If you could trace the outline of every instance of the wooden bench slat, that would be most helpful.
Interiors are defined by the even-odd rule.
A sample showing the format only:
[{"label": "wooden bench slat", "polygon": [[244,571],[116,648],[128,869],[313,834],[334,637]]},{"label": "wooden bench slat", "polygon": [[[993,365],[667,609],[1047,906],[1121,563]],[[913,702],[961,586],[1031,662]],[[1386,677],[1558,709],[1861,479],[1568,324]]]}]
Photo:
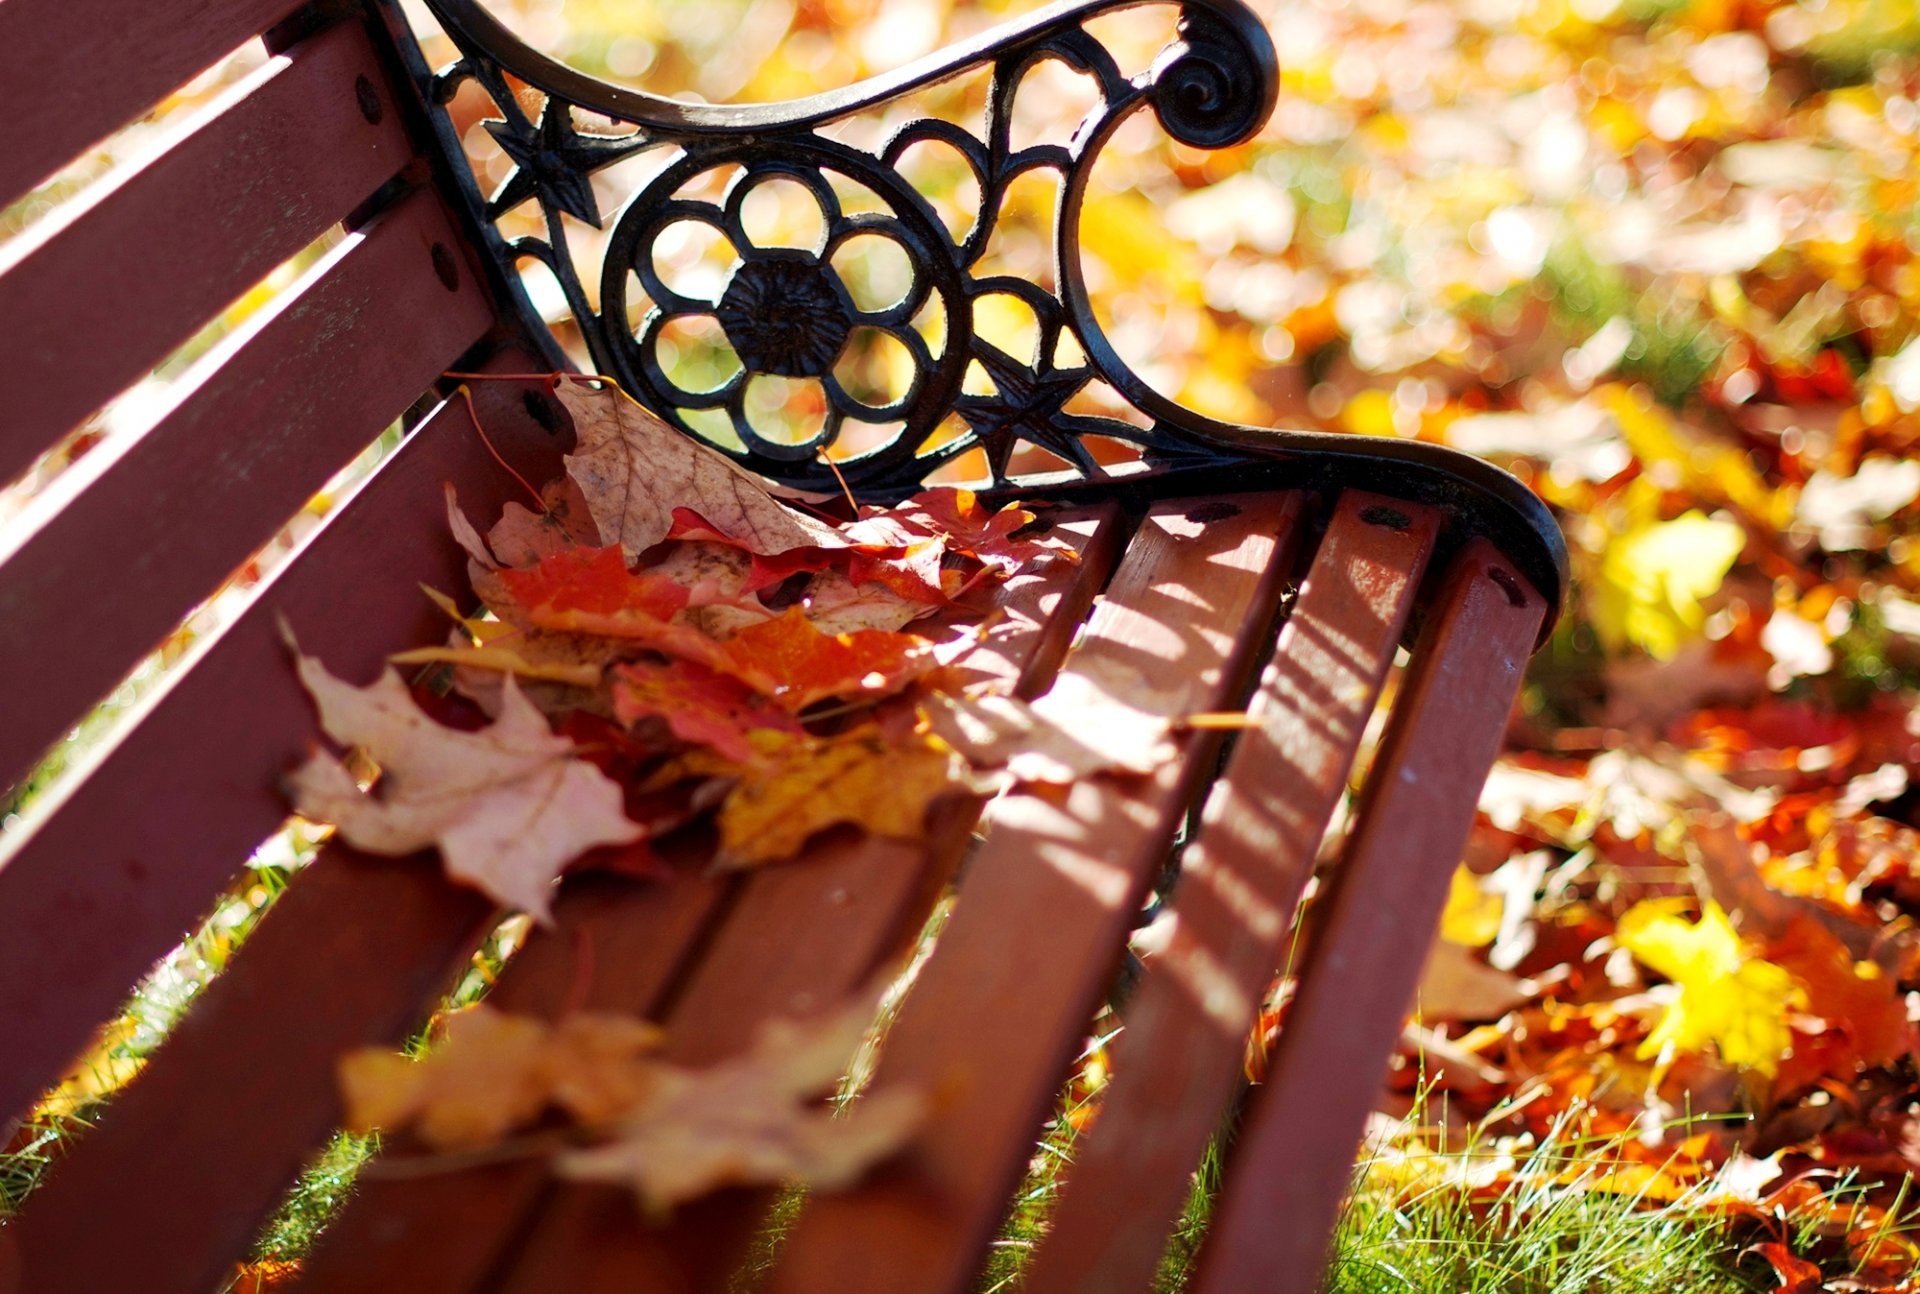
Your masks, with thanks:
[{"label": "wooden bench slat", "polygon": [[[105,1288],[139,1269],[145,1290],[197,1292],[216,1286],[301,1164],[340,1119],[333,1065],[341,1051],[360,1045],[395,1045],[423,1018],[494,918],[492,905],[445,880],[435,860],[358,860],[338,849],[302,874],[98,1128],[75,1145],[11,1228],[30,1289],[87,1291]],[[163,867],[205,887],[185,921],[286,812],[277,779],[316,739],[312,708],[290,668],[275,622],[283,613],[303,635],[302,644],[347,678],[371,677],[389,650],[443,633],[444,618],[419,595],[417,580],[454,588],[466,559],[446,534],[442,489],[451,480],[475,512],[499,508],[511,483],[487,455],[473,453],[474,431],[463,403],[441,408],[273,581],[122,745],[152,739],[119,768],[124,797],[106,790],[107,841],[75,831],[46,863],[89,861],[137,850],[151,880]],[[67,979],[91,980],[122,934],[111,927],[100,944],[66,938],[21,948],[0,937],[0,960],[27,1005],[57,988],[74,1015]],[[558,471],[557,445],[523,411],[520,388],[482,384],[474,396],[491,440],[528,474]],[[77,895],[37,898],[31,909],[59,915],[44,928],[73,930],[67,914],[179,900],[174,887],[129,896],[117,872],[90,891],[80,870]],[[118,996],[94,983],[91,1018],[103,1016]],[[0,870],[0,913],[24,910],[5,892],[13,867]],[[169,1164],[169,1190],[152,1191],[149,1167]],[[508,353],[493,367],[524,371],[532,361]],[[152,940],[151,913],[135,933]],[[40,868],[40,891],[58,881]],[[111,760],[85,789],[115,769]]]},{"label": "wooden bench slat", "polygon": [[298,6],[288,0],[160,0],[130,5],[121,0],[8,0],[0,10],[0,80],[18,103],[33,105],[30,129],[11,129],[0,155],[0,206],[11,204],[92,145],[144,113],[160,99]]},{"label": "wooden bench slat", "polygon": [[1123,1014],[1124,1026],[1096,1123],[1076,1141],[1072,1168],[1024,1287],[1030,1294],[1148,1290],[1189,1189],[1189,1181],[1241,1078],[1244,1049],[1265,992],[1285,957],[1294,912],[1405,625],[1439,522],[1433,511],[1358,493],[1344,495],[1286,622],[1250,713],[1260,724],[1243,733],[1209,799],[1198,838],[1183,855],[1172,937],[1153,959]]},{"label": "wooden bench slat", "polygon": [[[804,860],[740,878],[727,917],[672,1005],[670,1045],[682,1061],[703,1061],[742,1045],[760,1020],[786,1010],[803,1011],[790,995],[806,991],[817,1011],[868,977],[890,948],[918,928],[912,912],[927,906],[926,883],[963,844],[975,810],[955,805],[937,815],[934,844],[926,848],[885,840],[823,839]],[[666,1236],[646,1232],[627,1193],[579,1188],[549,1189],[544,1165],[503,1165],[409,1181],[372,1179],[320,1244],[297,1286],[303,1293],[374,1288],[395,1281],[416,1294],[477,1289],[509,1243],[538,1218],[535,1245],[570,1253],[569,1237],[584,1224],[622,1238],[606,1248],[600,1270],[679,1272],[714,1249],[703,1245],[683,1258],[679,1227]],[[1007,615],[992,637],[959,663],[965,672],[1011,678],[1044,678],[1110,567],[1118,527],[1115,508],[1064,524],[1083,554],[1080,564],[1052,563],[1008,583],[995,601]],[[578,1005],[659,1015],[669,986],[653,912],[698,903],[713,908],[721,887],[683,878],[670,885],[610,893],[589,944],[590,992]],[[554,936],[539,931],[504,971],[491,999],[504,1008],[553,1015],[576,1001],[578,965],[572,948],[581,931],[563,896]],[[727,1201],[689,1211],[734,1234],[749,1230],[760,1214],[743,1192]],[[804,940],[787,941],[803,912],[816,914]],[[635,983],[628,967],[638,958],[661,968]],[[561,1276],[536,1262],[530,1269],[549,1285]],[[677,936],[682,951],[699,933],[689,928]]]},{"label": "wooden bench slat", "polygon": [[[1210,767],[1215,743],[1199,731],[1181,736],[1179,754],[1154,774],[1138,778],[1092,777],[1052,795],[1019,792],[999,802],[988,842],[969,867],[952,916],[882,1049],[873,1090],[912,1085],[940,1096],[941,1109],[905,1155],[847,1194],[811,1199],[791,1230],[768,1289],[784,1294],[842,1289],[960,1291],[969,1287],[1074,1049],[1087,1026],[1142,897],[1166,855],[1181,806]],[[1143,523],[1062,674],[1125,681],[1128,701],[1174,718],[1229,703],[1282,590],[1299,498],[1269,495],[1157,506]]]},{"label": "wooden bench slat", "polygon": [[491,312],[471,274],[461,268],[450,291],[437,272],[432,247],[443,247],[440,264],[451,267],[457,242],[438,199],[423,192],[407,199],[318,265],[308,284],[196,367],[175,405],[142,435],[111,438],[53,482],[16,523],[18,539],[0,554],[0,679],[8,680],[7,723],[0,730],[0,787],[12,783],[132,666],[262,544],[335,472],[361,450],[490,325]]},{"label": "wooden bench slat", "polygon": [[[166,356],[230,301],[339,221],[409,160],[411,149],[364,28],[342,23],[302,43],[260,70],[234,99],[159,154],[94,187],[0,253],[0,317],[21,323],[0,376],[0,481],[11,479],[78,422]],[[378,110],[370,122],[357,99],[357,78]]]},{"label": "wooden bench slat", "polygon": [[[441,879],[436,855],[381,860],[332,844],[289,888],[240,954],[250,973],[230,988],[216,981],[155,1056],[29,1201],[16,1229],[26,1289],[77,1294],[111,1288],[130,1271],[141,1271],[141,1288],[159,1294],[201,1294],[217,1287],[300,1169],[339,1122],[331,1091],[336,1056],[357,1045],[394,1045],[418,1023],[422,1006],[447,992],[496,918],[493,906],[474,892],[456,891]],[[315,914],[332,915],[351,902],[360,919],[331,929],[325,941],[285,938],[282,931],[316,929]],[[325,996],[303,1011],[294,989]],[[166,1164],[165,1189],[156,1189],[155,1164]]]},{"label": "wooden bench slat", "polygon": [[1542,599],[1485,540],[1474,540],[1457,560],[1413,660],[1363,795],[1362,806],[1265,1082],[1233,1153],[1223,1198],[1203,1250],[1198,1287],[1202,1294],[1227,1294],[1257,1288],[1283,1294],[1313,1294],[1367,1115],[1420,972],[1488,770],[1495,756],[1545,609]]},{"label": "wooden bench slat", "polygon": [[[370,679],[389,651],[444,633],[444,617],[419,594],[418,583],[457,588],[467,560],[445,531],[443,483],[452,481],[470,508],[498,508],[515,485],[475,444],[465,405],[455,401],[423,422],[365,486],[261,586],[249,608],[202,645],[89,771],[35,812],[44,815],[0,837],[0,1056],[0,1113],[16,1113],[57,1078],[92,1029],[112,1012],[135,982],[204,912],[217,891],[288,814],[278,777],[304,757],[317,735],[312,705],[291,671],[276,620],[284,614],[306,648],[346,678]],[[558,472],[558,445],[525,414],[518,389],[482,383],[474,396],[493,442],[529,475]],[[315,963],[309,971],[317,996],[340,970]],[[329,920],[343,926],[361,918],[362,912],[346,907]],[[508,355],[507,367],[531,362]]]}]

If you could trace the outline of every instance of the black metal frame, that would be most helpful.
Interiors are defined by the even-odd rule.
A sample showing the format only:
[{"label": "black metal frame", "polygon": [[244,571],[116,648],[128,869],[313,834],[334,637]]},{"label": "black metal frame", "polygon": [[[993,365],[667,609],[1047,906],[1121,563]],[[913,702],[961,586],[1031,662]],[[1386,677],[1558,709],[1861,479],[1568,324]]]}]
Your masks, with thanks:
[{"label": "black metal frame", "polygon": [[[896,500],[961,452],[984,449],[996,493],[1133,490],[1249,482],[1358,487],[1439,504],[1449,512],[1448,544],[1487,533],[1557,610],[1566,582],[1565,540],[1542,502],[1516,478],[1474,457],[1428,443],[1232,425],[1185,409],[1154,390],[1119,357],[1090,306],[1079,251],[1079,217],[1095,156],[1132,113],[1149,107],[1172,139],[1211,150],[1247,140],[1270,115],[1279,85],[1273,45],[1258,18],[1238,0],[1183,0],[1176,37],[1147,71],[1128,79],[1084,24],[1094,16],[1159,0],[1064,0],[892,73],[840,90],[786,103],[718,106],[668,100],[588,77],[527,47],[472,0],[427,0],[463,57],[430,79],[430,99],[443,107],[468,79],[482,85],[501,113],[485,125],[516,166],[490,198],[462,179],[501,273],[496,282],[557,369],[569,361],[527,297],[515,266],[531,258],[554,272],[598,369],[690,435],[689,410],[725,409],[740,447],[720,446],[748,468],[793,486],[830,491],[836,482],[821,453],[848,420],[902,428],[878,447],[835,463],[862,498]],[[972,271],[988,247],[1002,200],[1016,178],[1039,169],[1057,172],[1061,184],[1054,236],[1057,288]],[[831,138],[822,128],[981,67],[993,76],[983,132],[926,117],[908,122],[873,153]],[[1011,110],[1025,74],[1049,58],[1093,78],[1101,97],[1067,142],[1011,146]],[[602,265],[598,311],[590,304],[561,217],[603,225],[589,176],[612,163],[655,148],[676,152],[617,213]],[[731,242],[738,258],[719,300],[691,299],[660,280],[652,243],[672,223],[707,224]],[[743,227],[740,207],[753,187],[773,177],[802,183],[821,204],[826,237],[813,249],[756,248]],[[716,319],[743,367],[713,391],[685,391],[662,371],[654,343],[668,321],[698,314]],[[964,238],[956,238],[896,165],[920,141],[944,143],[963,157],[980,189],[980,215]],[[744,413],[743,388],[754,373],[818,379],[829,405],[819,434],[799,445],[765,437]],[[884,407],[863,404],[841,386],[832,369],[855,327],[888,332],[913,356],[916,376],[902,398]],[[913,284],[900,302],[879,311],[861,310],[831,267],[832,251],[858,234],[894,239],[913,263]],[[1033,357],[1014,357],[972,332],[972,301],[989,293],[1007,293],[1031,306],[1041,330]],[[1064,411],[1062,405],[1093,380],[1103,381],[1145,416],[1146,425]],[[1086,449],[1089,435],[1137,444],[1143,466],[1110,475]],[[1018,442],[1039,446],[1073,466],[1042,478],[1007,475]],[[546,236],[505,239],[493,222],[530,199],[544,216]],[[827,176],[835,174],[878,195],[886,211],[845,213]],[[932,295],[941,300],[947,336],[937,352],[908,323]],[[719,203],[688,195],[689,185],[720,167],[739,167]],[[633,126],[632,134],[602,135],[577,129],[575,107]],[[507,85],[509,73],[547,95],[539,115],[531,118]],[[630,327],[626,293],[634,276],[650,301],[644,319]],[[1086,362],[1056,367],[1056,343],[1070,333]],[[991,395],[962,389],[970,363],[992,377]],[[936,428],[956,412],[968,430],[930,447]],[[443,111],[436,125],[443,145],[458,156],[459,143]]]}]

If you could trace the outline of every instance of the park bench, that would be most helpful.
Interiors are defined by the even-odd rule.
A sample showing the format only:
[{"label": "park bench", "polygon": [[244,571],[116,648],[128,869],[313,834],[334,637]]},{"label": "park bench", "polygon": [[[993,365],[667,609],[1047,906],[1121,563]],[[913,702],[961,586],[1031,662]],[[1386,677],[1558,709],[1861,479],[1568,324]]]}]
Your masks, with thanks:
[{"label": "park bench", "polygon": [[[1179,409],[1125,367],[1088,306],[1073,235],[1092,154],[1137,109],[1192,147],[1226,147],[1256,130],[1277,93],[1272,45],[1238,0],[1194,0],[1153,68],[1124,78],[1082,21],[1125,0],[1058,4],[876,82],[798,103],[728,110],[656,99],[587,79],[523,47],[468,0],[434,4],[464,61],[433,74],[392,2],[10,0],[0,7],[0,68],[19,111],[0,151],[0,204],[12,202],[240,44],[263,34],[272,60],[154,150],[0,249],[0,479],[11,481],[275,267],[336,225],[345,237],[271,306],[194,363],[162,407],[81,457],[0,530],[0,787],[18,784],[78,721],[396,418],[401,444],[139,704],[107,741],[0,832],[0,1123],[27,1111],[289,815],[280,780],[316,739],[279,625],[346,679],[371,680],[387,655],[443,632],[419,585],[467,588],[441,496],[450,481],[473,516],[497,516],[512,484],[480,438],[532,480],[556,476],[570,428],[538,381],[473,381],[468,403],[447,372],[542,373],[566,362],[514,271],[527,258],[553,269],[600,369],[683,429],[716,408],[740,430],[739,462],[802,488],[832,487],[817,453],[759,435],[728,398],[675,388],[645,345],[674,290],[648,280],[651,241],[672,217],[728,227],[732,209],[683,196],[688,180],[721,165],[811,186],[840,225],[903,243],[919,276],[908,305],[943,302],[949,338],[893,409],[833,406],[828,432],[856,422],[877,446],[838,464],[857,492],[890,500],[963,448],[986,449],[996,496],[1059,501],[1049,519],[1082,553],[1007,584],[1002,627],[973,663],[1036,697],[1062,675],[1125,676],[1166,717],[1245,710],[1245,730],[1187,727],[1156,774],[1092,776],[1058,797],[1016,791],[986,806],[970,796],[938,806],[925,845],[829,832],[790,865],[724,876],[694,864],[668,882],[589,874],[562,882],[552,930],[537,930],[500,973],[491,1001],[549,1016],[580,1005],[661,1019],[679,1059],[726,1056],[763,1020],[817,1011],[899,961],[956,877],[952,913],[885,1039],[873,1083],[937,1088],[941,1112],[906,1150],[848,1192],[808,1199],[791,1219],[766,1284],[777,1291],[969,1289],[1148,896],[1181,845],[1173,937],[1137,977],[1098,1121],[1083,1136],[1028,1289],[1146,1290],[1202,1152],[1242,1090],[1243,1051],[1398,649],[1412,646],[1338,860],[1325,871],[1285,1025],[1243,1118],[1197,1279],[1205,1291],[1309,1290],[1527,656],[1552,621],[1565,576],[1558,532],[1528,490],[1493,468],[1426,443],[1232,427]],[[294,879],[226,970],[0,1234],[0,1292],[218,1289],[299,1170],[341,1120],[334,1061],[353,1046],[397,1046],[426,1020],[502,914],[427,862],[366,857],[336,841]],[[621,1191],[554,1181],[528,1163],[489,1163],[433,1176],[371,1175],[309,1258],[298,1290],[725,1290],[773,1197],[737,1188],[647,1224]],[[983,227],[1015,172],[1048,165],[1063,176],[1056,286],[972,280],[981,238],[952,238],[891,165],[903,146],[931,139],[961,153],[982,190]],[[806,254],[740,252],[728,334],[749,371],[816,374],[850,321]],[[996,78],[985,132],[914,120],[876,151],[839,141],[829,127],[949,75],[982,68]],[[614,222],[597,306],[558,239],[563,217],[600,221],[584,176],[649,144],[670,159]],[[1007,115],[1024,71],[1051,57],[1093,76],[1102,98],[1074,139],[1011,149]],[[468,170],[447,105],[471,81],[493,98],[516,177],[489,199]],[[1028,302],[1049,344],[1017,358],[970,334],[970,299],[991,289]],[[1132,423],[1061,412],[1064,395],[1094,375],[1136,407]],[[552,237],[503,241],[495,219],[517,202],[537,203]],[[1067,462],[1050,478],[1012,481],[1021,440]],[[839,214],[826,175],[867,186],[881,210]],[[636,136],[594,137],[567,105],[630,124]],[[629,268],[653,296],[653,324],[625,309]],[[966,431],[935,455],[917,449],[956,410]],[[1133,445],[1133,462],[1100,464],[1081,437]],[[971,361],[994,371],[994,397],[963,388]],[[1071,365],[1050,344],[1067,333],[1085,353]],[[520,86],[548,96],[530,119]]]}]

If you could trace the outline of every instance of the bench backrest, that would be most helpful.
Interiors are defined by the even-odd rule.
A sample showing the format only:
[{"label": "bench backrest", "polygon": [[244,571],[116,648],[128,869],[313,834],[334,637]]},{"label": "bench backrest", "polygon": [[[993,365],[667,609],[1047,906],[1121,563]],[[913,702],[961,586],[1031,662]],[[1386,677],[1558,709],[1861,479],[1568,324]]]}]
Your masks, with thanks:
[{"label": "bench backrest", "polygon": [[[332,479],[430,391],[442,372],[499,330],[481,270],[416,148],[421,114],[375,19],[290,23],[286,0],[138,6],[15,0],[0,11],[0,58],[8,83],[48,110],[0,149],[0,198],[13,199],[212,62],[265,30],[272,58],[211,106],[166,129],[162,141],[0,248],[0,318],[11,352],[0,372],[0,477],[11,483],[288,260],[333,230],[345,233],[267,305],[186,368],[153,409],[135,408],[31,497],[0,533],[0,787],[26,788],[37,762],[221,589],[217,627],[194,635],[187,660],[132,706],[80,769],[52,781],[0,837],[0,1112],[14,1114],[50,1083],[144,972],[183,936],[288,811],[276,778],[311,741],[311,707],[287,669],[277,626],[284,617],[321,654],[365,679],[392,643],[433,630],[416,583],[451,584],[463,560],[444,532],[441,481],[497,508],[505,477],[480,449],[463,407],[415,421],[402,448],[321,523],[292,535],[270,574],[254,582],[248,566]],[[514,397],[485,392],[495,444],[535,466],[553,444]]]}]

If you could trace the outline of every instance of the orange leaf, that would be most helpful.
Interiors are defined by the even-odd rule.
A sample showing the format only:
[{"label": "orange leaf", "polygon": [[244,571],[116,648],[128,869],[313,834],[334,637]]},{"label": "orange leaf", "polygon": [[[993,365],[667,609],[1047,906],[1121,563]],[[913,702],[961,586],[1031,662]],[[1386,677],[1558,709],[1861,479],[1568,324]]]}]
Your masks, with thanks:
[{"label": "orange leaf", "polygon": [[1819,1294],[1823,1287],[1822,1275],[1818,1267],[1813,1263],[1795,1256],[1786,1245],[1774,1241],[1754,1246],[1751,1252],[1768,1262],[1782,1283],[1779,1294]]},{"label": "orange leaf", "polygon": [[652,620],[665,620],[688,604],[689,590],[674,580],[629,572],[618,546],[601,548],[573,548],[547,553],[534,566],[521,570],[507,569],[500,573],[502,581],[542,627],[612,633],[601,625],[635,613]]},{"label": "orange leaf", "polygon": [[1836,937],[1811,917],[1799,916],[1767,948],[1768,959],[1792,972],[1807,989],[1807,1014],[1821,1018],[1827,1027],[1818,1034],[1795,1029],[1791,1055],[1782,1063],[1777,1090],[1783,1095],[1827,1077],[1849,1080],[1860,1070],[1889,1063],[1908,1051],[1912,1036],[1896,983],[1871,963],[1856,963]]},{"label": "orange leaf", "polygon": [[892,692],[933,666],[936,660],[926,640],[910,634],[880,630],[863,630],[846,634],[822,634],[797,607],[768,622],[743,629],[719,648],[714,659],[704,662],[743,681],[790,712],[797,712],[821,698],[854,694],[880,695]]}]

